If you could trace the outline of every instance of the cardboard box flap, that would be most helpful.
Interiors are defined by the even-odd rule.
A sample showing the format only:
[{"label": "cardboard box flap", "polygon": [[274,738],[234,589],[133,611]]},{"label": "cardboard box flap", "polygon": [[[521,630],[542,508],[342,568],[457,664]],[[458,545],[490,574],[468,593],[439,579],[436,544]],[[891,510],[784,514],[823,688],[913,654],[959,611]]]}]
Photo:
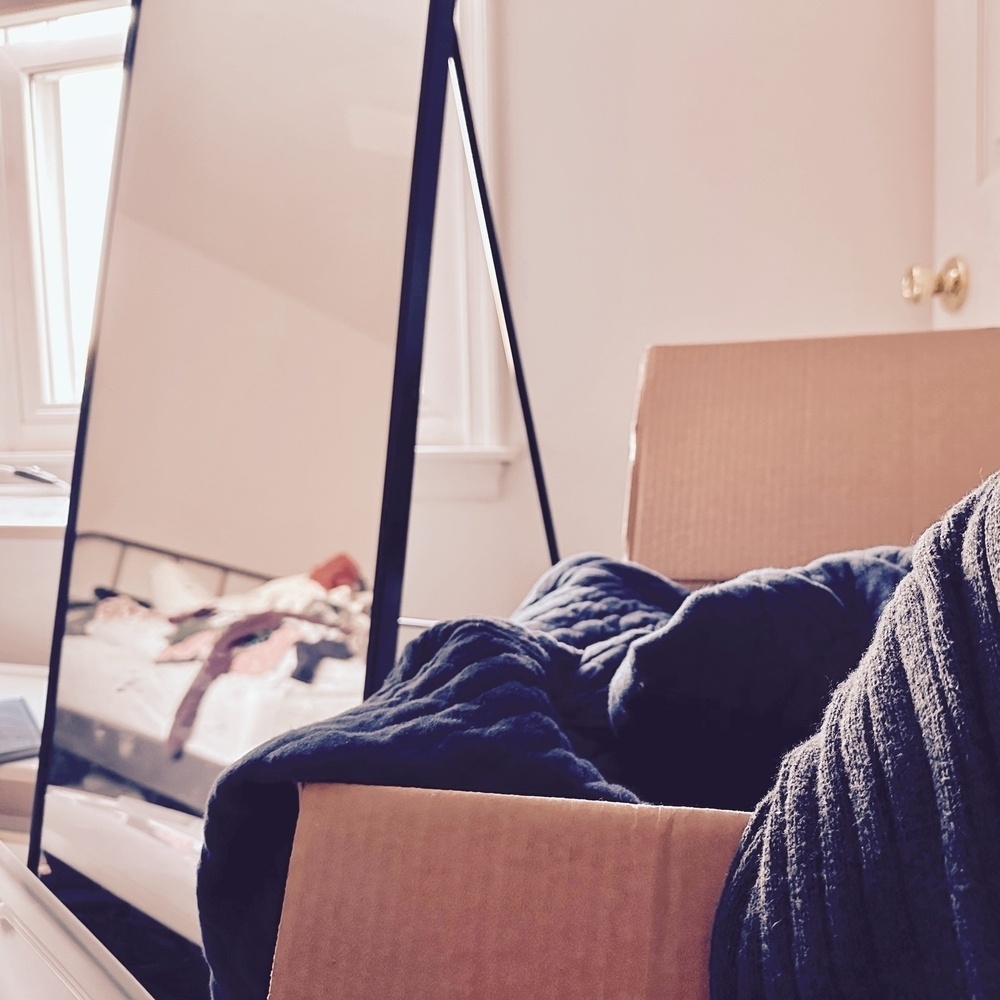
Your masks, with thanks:
[{"label": "cardboard box flap", "polygon": [[471,793],[334,785],[304,787],[269,995],[275,1000],[336,997],[340,1000],[429,1000],[555,998],[618,1000],[703,1000],[708,997],[708,946],[714,911],[748,816],[741,813]]},{"label": "cardboard box flap", "polygon": [[907,545],[1000,464],[1000,333],[994,329],[781,341],[652,347],[646,355],[636,410],[625,534],[626,557],[682,581],[722,581],[754,567],[799,565],[824,554],[882,544]]}]

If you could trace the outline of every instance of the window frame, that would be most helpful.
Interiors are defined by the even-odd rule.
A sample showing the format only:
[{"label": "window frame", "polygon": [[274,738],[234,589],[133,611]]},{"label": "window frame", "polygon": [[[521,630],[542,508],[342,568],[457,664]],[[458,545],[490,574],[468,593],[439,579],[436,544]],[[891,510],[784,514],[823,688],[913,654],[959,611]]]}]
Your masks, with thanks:
[{"label": "window frame", "polygon": [[[418,499],[494,499],[500,494],[503,472],[518,453],[509,442],[505,418],[510,396],[499,325],[474,198],[459,129],[457,107],[449,85],[432,263],[431,298],[425,337],[425,358],[436,357],[433,369],[425,364],[417,445],[417,463],[414,490]],[[491,175],[492,97],[490,86],[488,0],[460,0],[457,10],[457,25],[483,167]],[[437,260],[445,261],[444,273],[434,269]],[[449,332],[443,338],[437,324],[448,327]]]},{"label": "window frame", "polygon": [[[46,401],[42,355],[51,346],[46,342],[44,276],[39,239],[38,183],[35,175],[32,75],[123,62],[125,35],[107,34],[81,39],[51,39],[0,46],[0,140],[5,154],[0,159],[0,380],[0,463],[41,465],[63,478],[69,479],[79,416],[78,404],[54,404]],[[38,6],[25,14],[2,20],[5,27],[128,4],[120,2]]]},{"label": "window frame", "polygon": [[[509,395],[505,388],[502,344],[452,96],[448,93],[448,144],[444,150],[436,227],[437,257],[444,262],[437,284],[437,304],[428,315],[420,418],[416,491],[420,498],[489,498],[498,495],[503,470],[516,454],[507,442],[504,417]],[[44,340],[44,269],[37,237],[39,216],[33,158],[31,74],[118,62],[124,55],[125,39],[106,35],[86,39],[38,41],[0,47],[0,292],[0,463],[41,465],[66,480],[70,479],[79,413],[77,404],[52,404],[45,401],[41,352],[49,347]],[[489,173],[490,110],[487,0],[466,0],[459,4],[457,19],[483,160]],[[59,16],[128,5],[127,0],[73,0],[65,4],[32,3],[17,14],[7,14],[0,0],[0,27],[53,19]]]}]

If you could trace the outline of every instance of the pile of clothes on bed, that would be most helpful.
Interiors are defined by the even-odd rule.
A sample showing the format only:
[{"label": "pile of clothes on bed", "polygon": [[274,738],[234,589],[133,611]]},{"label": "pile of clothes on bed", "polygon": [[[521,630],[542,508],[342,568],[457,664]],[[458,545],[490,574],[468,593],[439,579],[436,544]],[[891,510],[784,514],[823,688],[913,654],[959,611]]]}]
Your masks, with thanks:
[{"label": "pile of clothes on bed", "polygon": [[[154,708],[171,713],[163,740],[170,757],[180,758],[198,722],[201,747],[232,761],[259,740],[321,716],[294,717],[304,691],[289,691],[316,682],[311,701],[344,707],[361,701],[371,597],[355,560],[341,552],[305,573],[267,580],[246,591],[215,595],[181,564],[164,557],[149,567],[148,599],[102,587],[95,588],[92,599],[74,601],[67,616],[61,675],[63,702],[72,707],[76,681],[110,699],[128,690],[133,724],[139,729],[135,709]],[[294,721],[264,715],[259,724],[238,727],[207,719],[202,706],[210,689],[222,679],[260,679],[262,688],[257,698],[283,699]],[[217,714],[248,716],[250,686],[231,684],[212,701]],[[111,684],[94,684],[92,678],[98,662],[107,674],[121,649],[132,655]],[[183,677],[170,677],[171,668],[195,664],[195,672],[185,671]],[[350,671],[331,672],[329,661],[350,662]],[[78,637],[105,644],[91,651]],[[156,722],[157,711],[146,713]]]},{"label": "pile of clothes on bed", "polygon": [[994,477],[925,534],[914,549],[882,548],[830,556],[795,570],[762,569],[695,593],[640,567],[590,555],[569,559],[548,572],[509,620],[463,619],[440,624],[411,643],[381,690],[354,710],[266,743],[222,775],[209,804],[198,887],[203,933],[215,999],[265,997],[297,809],[297,782],[322,780],[755,809],[717,912],[712,961],[713,995],[721,998],[1000,997],[1000,608],[1000,479]]}]

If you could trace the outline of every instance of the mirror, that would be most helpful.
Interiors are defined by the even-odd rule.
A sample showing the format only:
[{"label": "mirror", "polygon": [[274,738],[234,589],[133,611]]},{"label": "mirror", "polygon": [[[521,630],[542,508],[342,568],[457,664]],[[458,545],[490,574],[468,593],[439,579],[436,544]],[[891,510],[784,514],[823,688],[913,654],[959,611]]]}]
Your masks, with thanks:
[{"label": "mirror", "polygon": [[193,894],[202,812],[211,783],[222,768],[271,735],[342,710],[362,700],[371,585],[374,577],[427,3],[393,0],[327,0],[289,5],[243,0],[143,0],[133,30],[91,370],[85,396],[71,520],[68,589],[54,691],[56,708],[41,837],[49,885],[156,997],[208,995]]}]

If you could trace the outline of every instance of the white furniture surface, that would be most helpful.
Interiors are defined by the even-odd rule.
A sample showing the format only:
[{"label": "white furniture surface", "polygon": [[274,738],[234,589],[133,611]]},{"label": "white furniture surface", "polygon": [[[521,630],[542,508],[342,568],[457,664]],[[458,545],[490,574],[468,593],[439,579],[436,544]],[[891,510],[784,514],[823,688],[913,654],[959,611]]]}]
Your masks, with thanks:
[{"label": "white furniture surface", "polygon": [[[32,758],[0,764],[0,839],[19,855],[23,855],[30,822],[31,807],[37,770],[37,758]],[[1,663],[0,668],[0,698],[23,697],[40,728],[44,718],[47,678],[47,668],[32,665]]]},{"label": "white furniture surface", "polygon": [[111,797],[82,790],[49,786],[46,795],[42,850],[197,945],[201,942],[196,895],[196,874],[203,838],[203,820],[175,810],[127,796]]},{"label": "white furniture surface", "polygon": [[152,1000],[149,994],[107,950],[24,866],[4,845],[0,843],[0,998],[24,1000]]},{"label": "white furniture surface", "polygon": [[15,537],[62,537],[67,518],[69,497],[60,495],[36,494],[19,486],[17,493],[0,490],[0,532]]},{"label": "white furniture surface", "polygon": [[[111,798],[78,790],[52,787],[47,793],[45,838],[42,847],[84,875],[192,941],[200,942],[195,892],[195,872],[202,839],[202,820],[130,797]],[[18,860],[24,862],[37,766],[37,758],[0,764],[0,839]],[[39,725],[43,722],[48,670],[30,665],[0,663],[0,698],[23,696]],[[4,980],[0,977],[0,1000],[6,1000]],[[108,858],[117,859],[114,869],[109,869]]]}]

